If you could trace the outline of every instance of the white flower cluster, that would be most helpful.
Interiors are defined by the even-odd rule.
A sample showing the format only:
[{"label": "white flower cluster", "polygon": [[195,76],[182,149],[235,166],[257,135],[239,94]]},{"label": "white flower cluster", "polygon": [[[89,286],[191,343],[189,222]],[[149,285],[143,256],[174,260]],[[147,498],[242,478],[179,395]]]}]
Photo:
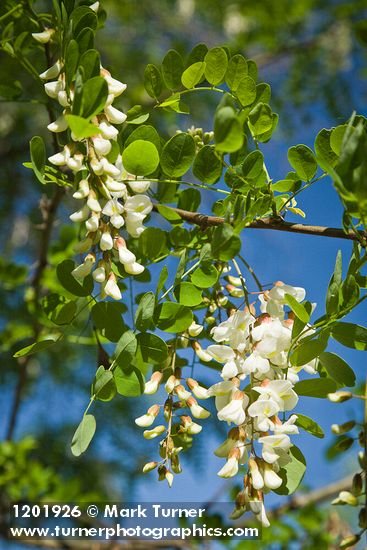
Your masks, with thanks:
[{"label": "white flower cluster", "polygon": [[[84,201],[83,205],[69,217],[75,223],[84,223],[85,234],[74,250],[78,253],[87,253],[82,264],[78,265],[72,272],[75,278],[82,279],[91,273],[95,281],[101,284],[101,298],[107,295],[117,300],[121,299],[121,292],[117,284],[116,277],[112,269],[112,261],[120,262],[128,274],[139,275],[145,268],[136,261],[136,257],[127,247],[125,240],[120,234],[120,229],[124,227],[129,235],[136,239],[144,230],[143,221],[152,209],[151,200],[145,193],[150,186],[149,182],[139,180],[124,170],[120,153],[114,163],[109,160],[113,142],[117,140],[118,130],[115,126],[123,123],[126,119],[126,115],[112,105],[115,99],[126,89],[126,85],[113,78],[109,72],[101,67],[100,74],[107,82],[109,93],[103,110],[90,121],[97,127],[97,134],[91,138],[78,140],[71,131],[71,142],[64,146],[62,151],[48,158],[54,166],[65,167],[74,173],[77,188],[73,195],[75,199]],[[74,96],[73,89],[66,90],[63,63],[61,59],[39,76],[46,81],[45,90],[48,96],[57,100],[64,110],[56,120],[47,126],[50,131],[58,133],[68,130],[68,122],[66,115],[71,114]],[[128,180],[128,186],[123,182]]]},{"label": "white flower cluster", "polygon": [[[292,445],[289,435],[299,433],[296,424],[297,416],[292,414],[285,422],[283,414],[294,409],[299,399],[293,388],[294,383],[298,381],[298,372],[302,369],[311,374],[315,373],[316,359],[305,365],[299,367],[289,366],[288,355],[292,340],[293,314],[285,315],[285,295],[289,294],[300,303],[305,297],[304,289],[290,286],[278,281],[271,290],[259,295],[261,314],[256,317],[255,309],[234,312],[228,319],[212,329],[211,334],[216,344],[209,346],[205,353],[224,365],[221,374],[223,380],[209,388],[208,394],[215,397],[218,419],[236,425],[229,432],[227,439],[215,452],[217,456],[226,458],[226,463],[218,473],[219,476],[226,478],[236,475],[241,464],[247,463],[249,470],[245,480],[245,488],[240,495],[241,505],[238,505],[234,515],[238,516],[250,509],[260,518],[264,525],[269,525],[263,504],[263,493],[281,486],[282,480],[278,473],[281,467],[291,461],[289,452]],[[245,390],[241,390],[241,381],[246,380],[250,384]],[[261,446],[258,455],[254,446],[256,442]],[[307,335],[311,334],[311,329],[307,329]]]},{"label": "white flower cluster", "polygon": [[[175,369],[174,374],[170,375],[164,386],[168,398],[163,406],[156,404],[152,405],[145,414],[137,418],[135,422],[139,427],[146,428],[143,434],[145,439],[153,439],[164,434],[164,438],[160,442],[160,453],[162,458],[161,462],[148,462],[143,468],[144,474],[156,468],[158,469],[158,480],[166,480],[171,487],[175,474],[181,473],[179,454],[183,448],[175,443],[175,436],[181,438],[189,438],[201,432],[202,426],[192,420],[191,416],[196,419],[207,419],[211,413],[198,403],[197,399],[206,399],[210,397],[207,389],[202,386],[193,378],[182,379],[180,369]],[[156,394],[163,379],[163,372],[155,371],[145,385],[144,393],[148,395]],[[174,411],[187,407],[191,415],[180,415],[178,423],[174,423],[175,418]],[[162,410],[167,426],[160,424],[151,428]]]}]

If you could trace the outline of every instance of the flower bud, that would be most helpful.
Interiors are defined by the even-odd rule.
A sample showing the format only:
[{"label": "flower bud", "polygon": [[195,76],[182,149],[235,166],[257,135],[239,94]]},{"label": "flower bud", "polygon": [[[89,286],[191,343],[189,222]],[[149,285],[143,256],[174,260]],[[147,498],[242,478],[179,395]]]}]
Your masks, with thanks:
[{"label": "flower bud", "polygon": [[145,267],[139,263],[137,262],[134,262],[130,263],[126,263],[124,264],[124,268],[127,273],[131,275],[138,275],[142,273],[145,269]]},{"label": "flower bud", "polygon": [[69,216],[70,220],[76,223],[84,221],[88,218],[90,211],[86,203],[83,207]]},{"label": "flower bud", "polygon": [[172,473],[168,469],[165,474],[165,479],[166,479],[169,486],[170,487],[172,487],[172,485],[174,477]]},{"label": "flower bud", "polygon": [[99,265],[99,267],[98,267],[94,270],[92,275],[94,280],[99,283],[101,283],[105,282],[106,278],[106,273],[105,268],[103,265]]},{"label": "flower bud", "polygon": [[112,146],[109,140],[107,140],[99,135],[92,138],[94,148],[96,153],[101,156],[109,154],[111,150]]},{"label": "flower bud", "polygon": [[83,154],[79,153],[78,153],[73,156],[69,158],[66,158],[66,164],[71,171],[77,172],[81,170],[83,166],[83,162],[84,158]]},{"label": "flower bud", "polygon": [[39,75],[41,79],[46,80],[51,80],[56,78],[59,76],[62,66],[60,61],[58,60],[55,64]]},{"label": "flower bud", "polygon": [[352,488],[353,492],[356,496],[359,496],[361,493],[363,489],[363,479],[361,474],[360,473],[356,473],[353,478],[352,484]]},{"label": "flower bud", "polygon": [[190,398],[191,394],[189,391],[185,390],[184,386],[180,384],[176,386],[175,385],[174,391],[181,400],[185,401]]},{"label": "flower bud", "polygon": [[95,2],[88,7],[94,11],[94,12],[98,12],[99,7],[100,3],[101,2],[97,1]]},{"label": "flower bud", "polygon": [[199,399],[205,399],[209,398],[208,391],[207,389],[199,385],[199,383],[195,380],[191,378],[187,378],[186,383],[189,388],[195,396]]},{"label": "flower bud", "polygon": [[107,118],[110,123],[114,124],[121,124],[126,121],[127,115],[117,109],[111,105],[110,105],[106,107],[105,107],[104,111]]},{"label": "flower bud", "polygon": [[192,396],[187,399],[187,405],[190,409],[191,413],[194,417],[194,418],[203,419],[208,418],[211,414],[209,411],[199,405],[195,399]]},{"label": "flower bud", "polygon": [[134,193],[142,193],[146,192],[149,188],[151,184],[151,182],[149,181],[145,181],[133,180],[128,182],[128,184],[131,189]]},{"label": "flower bud", "polygon": [[171,375],[167,380],[165,387],[166,392],[170,394],[174,390],[175,386],[179,384],[179,380],[173,375]]},{"label": "flower bud", "polygon": [[340,425],[336,424],[332,424],[331,429],[332,433],[338,435],[340,435],[346,433],[352,429],[355,425],[355,421],[350,421]]},{"label": "flower bud", "polygon": [[244,295],[244,290],[241,288],[236,288],[235,286],[231,285],[226,285],[226,289],[230,295],[231,296],[237,298],[243,297]]},{"label": "flower bud", "polygon": [[90,218],[85,222],[85,226],[88,231],[89,232],[93,233],[97,231],[99,227],[100,217],[101,216],[97,213],[93,212]]},{"label": "flower bud", "polygon": [[204,327],[202,326],[204,325],[197,324],[194,320],[188,328],[188,332],[191,337],[197,337],[202,331]]},{"label": "flower bud", "polygon": [[356,534],[354,535],[348,536],[342,540],[339,546],[340,549],[343,549],[351,547],[356,545],[359,541],[361,537],[359,537],[361,536]]},{"label": "flower bud", "polygon": [[359,513],[359,527],[363,528],[361,529],[366,529],[367,527],[367,511],[365,507],[361,509]]},{"label": "flower bud", "polygon": [[71,273],[74,277],[80,279],[84,279],[91,272],[96,259],[94,255],[92,254],[88,254],[84,260],[84,262],[75,268]]},{"label": "flower bud", "polygon": [[279,488],[282,484],[283,481],[280,476],[277,475],[272,468],[270,464],[265,463],[264,466],[264,474],[263,472],[265,486],[273,490]]},{"label": "flower bud", "polygon": [[157,371],[152,374],[152,375],[149,381],[145,383],[144,395],[145,394],[149,394],[147,395],[155,394],[157,391],[160,383],[163,377],[162,373],[158,371]]},{"label": "flower bud", "polygon": [[140,427],[148,427],[152,425],[155,419],[159,413],[159,409],[160,409],[158,405],[153,405],[153,406],[149,408],[146,414],[141,416],[136,419],[135,418],[135,423]]},{"label": "flower bud", "polygon": [[161,435],[166,431],[166,427],[164,425],[160,425],[150,430],[145,430],[143,433],[144,438],[147,439],[153,439]]},{"label": "flower bud", "polygon": [[59,92],[63,90],[64,86],[63,82],[61,80],[58,80],[54,81],[48,82],[44,84],[44,88],[47,95],[55,100],[58,96]]},{"label": "flower bud", "polygon": [[98,213],[101,212],[102,209],[98,200],[95,192],[93,190],[91,191],[90,191],[87,202],[87,204],[91,211],[94,212]]},{"label": "flower bud", "polygon": [[106,121],[104,121],[99,124],[99,128],[101,131],[104,138],[109,139],[116,140],[116,139],[118,135],[118,130],[114,126],[110,124]]},{"label": "flower bud", "polygon": [[120,237],[116,239],[116,243],[115,244],[117,248],[119,256],[119,260],[123,265],[135,262],[136,258],[134,254],[127,248],[125,240]]},{"label": "flower bud", "polygon": [[42,32],[36,33],[32,33],[32,37],[38,42],[42,44],[45,44],[49,42],[51,38],[55,31],[54,29],[48,28],[50,29],[46,29]]},{"label": "flower bud", "polygon": [[47,127],[49,131],[56,133],[64,132],[68,127],[68,123],[66,118],[62,115],[61,114],[54,122],[50,123]]},{"label": "flower bud", "polygon": [[336,499],[335,498],[332,502],[333,505],[342,505],[347,504],[352,506],[356,506],[358,505],[358,501],[357,499],[351,492],[347,491],[341,491]]},{"label": "flower bud", "polygon": [[250,470],[252,482],[252,486],[257,490],[261,490],[264,486],[264,480],[259,470],[259,468],[257,462],[253,459],[249,459],[248,463]]},{"label": "flower bud", "polygon": [[352,393],[348,391],[338,391],[333,393],[329,393],[327,396],[330,401],[336,403],[340,403],[348,400],[352,398]]},{"label": "flower bud", "polygon": [[105,294],[116,300],[121,300],[122,297],[120,289],[117,284],[115,275],[112,271],[109,276],[108,280],[104,288],[104,290]]},{"label": "flower bud", "polygon": [[217,475],[220,477],[227,478],[234,477],[238,472],[238,463],[240,456],[240,452],[238,448],[233,448],[230,452],[227,460],[225,464],[222,468]]},{"label": "flower bud", "polygon": [[158,462],[150,462],[145,464],[142,470],[143,473],[147,473],[153,470],[158,466]]},{"label": "flower bud", "polygon": [[99,245],[100,245],[100,249],[103,251],[110,250],[113,248],[113,239],[109,231],[104,231],[102,234]]},{"label": "flower bud", "polygon": [[78,190],[74,192],[73,197],[76,199],[82,199],[86,198],[89,194],[90,190],[88,180],[84,179],[83,179],[79,181],[79,183]]},{"label": "flower bud", "polygon": [[208,362],[212,360],[212,356],[207,352],[203,350],[198,342],[193,342],[192,346],[196,354],[199,358],[201,360],[204,362]]}]

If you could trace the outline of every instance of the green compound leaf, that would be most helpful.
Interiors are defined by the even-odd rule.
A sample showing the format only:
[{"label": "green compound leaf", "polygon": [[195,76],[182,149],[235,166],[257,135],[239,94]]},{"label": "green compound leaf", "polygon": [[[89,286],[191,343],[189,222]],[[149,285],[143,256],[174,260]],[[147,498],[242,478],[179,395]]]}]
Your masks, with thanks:
[{"label": "green compound leaf", "polygon": [[329,378],[318,378],[316,379],[309,379],[298,382],[294,385],[294,390],[298,395],[319,398],[326,398],[328,394],[336,391],[337,387],[335,381]]},{"label": "green compound leaf", "polygon": [[215,47],[210,49],[205,56],[204,60],[206,64],[205,69],[205,77],[209,83],[215,86],[221,83],[224,79],[227,69],[228,64],[228,60],[227,55],[224,49],[220,47]]},{"label": "green compound leaf", "polygon": [[94,416],[90,414],[86,414],[83,418],[76,430],[73,437],[71,445],[71,450],[73,455],[77,457],[85,452],[89,446],[94,436],[96,429],[96,422]]},{"label": "green compound leaf", "polygon": [[278,475],[283,479],[282,485],[277,489],[274,492],[281,495],[288,495],[294,493],[300,484],[304,476],[306,469],[306,460],[299,448],[294,445],[290,448],[289,454],[291,459],[291,461],[281,468]]},{"label": "green compound leaf", "polygon": [[325,434],[321,427],[312,419],[307,416],[301,414],[297,412],[297,419],[295,423],[296,425],[309,433],[314,436],[318,438],[324,438]]},{"label": "green compound leaf", "polygon": [[181,79],[183,86],[188,89],[194,88],[202,79],[205,70],[206,64],[205,62],[199,62],[194,63],[187,68],[183,73]]},{"label": "green compound leaf", "polygon": [[218,109],[215,116],[214,123],[214,135],[216,143],[216,147],[217,151],[233,153],[242,147],[244,140],[244,135],[241,123],[237,117],[235,111],[229,105]]},{"label": "green compound leaf", "polygon": [[219,274],[217,270],[214,266],[209,263],[202,263],[200,267],[195,270],[191,275],[191,280],[193,284],[200,288],[209,288],[216,284]]},{"label": "green compound leaf", "polygon": [[175,178],[180,177],[186,173],[190,167],[194,159],[196,150],[194,138],[189,133],[181,133],[172,137],[164,146],[161,155],[161,166],[163,170],[169,177],[173,177]]},{"label": "green compound leaf", "polygon": [[138,354],[140,353],[144,362],[150,364],[162,364],[167,359],[168,355],[168,347],[164,340],[163,340],[158,336],[151,333],[146,332],[137,335],[138,349]]},{"label": "green compound leaf", "polygon": [[139,139],[129,144],[124,150],[122,154],[122,161],[126,170],[131,173],[138,176],[145,176],[153,173],[159,165],[159,154],[155,145],[150,141]]},{"label": "green compound leaf", "polygon": [[163,85],[162,77],[159,69],[153,64],[148,64],[145,69],[144,74],[144,86],[149,96],[157,99],[160,95],[162,91]]},{"label": "green compound leaf", "polygon": [[296,172],[300,178],[304,181],[310,181],[315,176],[317,169],[317,162],[315,157],[311,149],[305,145],[300,145],[291,147],[288,152],[288,158],[289,162]]},{"label": "green compound leaf", "polygon": [[187,282],[182,282],[175,291],[175,295],[179,303],[186,306],[196,306],[202,303],[202,293],[194,284]]},{"label": "green compound leaf", "polygon": [[96,125],[92,124],[85,119],[79,116],[75,115],[64,115],[68,123],[69,127],[73,133],[76,139],[82,139],[90,137],[101,133],[101,131]]},{"label": "green compound leaf", "polygon": [[319,358],[322,365],[325,369],[330,377],[336,381],[344,386],[353,387],[356,381],[356,377],[354,372],[348,364],[340,357],[336,354],[329,352],[322,352]]},{"label": "green compound leaf", "polygon": [[172,333],[177,333],[182,332],[188,328],[192,322],[193,316],[191,309],[186,306],[172,302],[165,302],[156,309],[156,326],[161,330]]},{"label": "green compound leaf", "polygon": [[96,328],[100,330],[103,336],[113,342],[117,342],[124,331],[125,327],[121,314],[120,304],[113,302],[99,302],[94,304],[91,310],[91,316]]},{"label": "green compound leaf", "polygon": [[214,146],[206,145],[200,149],[195,159],[193,166],[193,172],[194,176],[204,183],[209,184],[213,184],[217,182],[220,178],[222,173],[222,162],[215,152]]},{"label": "green compound leaf", "polygon": [[236,54],[230,59],[225,77],[225,81],[227,85],[232,91],[236,92],[238,86],[241,80],[248,76],[248,68],[247,63],[244,57],[240,54]]},{"label": "green compound leaf", "polygon": [[240,252],[241,246],[241,240],[236,234],[235,236],[233,228],[230,224],[224,223],[214,229],[213,234],[211,246],[211,250],[213,257],[222,261],[227,261],[233,258]]},{"label": "green compound leaf", "polygon": [[137,397],[143,393],[145,384],[144,379],[141,372],[136,368],[128,369],[124,369],[118,365],[115,369],[113,373],[117,391],[119,394],[128,397]]},{"label": "green compound leaf", "polygon": [[340,322],[336,322],[332,328],[331,332],[331,336],[340,343],[347,347],[359,350],[367,350],[367,328],[362,326],[350,323]]},{"label": "green compound leaf", "polygon": [[71,273],[74,269],[75,265],[74,261],[68,259],[60,263],[57,267],[57,276],[61,284],[67,291],[76,296],[83,297],[89,296],[92,292],[94,286],[92,277],[89,275],[83,279],[82,283],[78,282]]},{"label": "green compound leaf", "polygon": [[169,50],[165,56],[162,62],[162,71],[163,79],[166,85],[170,90],[174,90],[180,87],[181,83],[181,76],[183,72],[184,67],[182,58],[180,54],[175,50]]},{"label": "green compound leaf", "polygon": [[32,166],[33,171],[37,178],[42,184],[46,183],[44,179],[44,171],[46,159],[46,150],[44,142],[41,136],[34,136],[30,141],[30,154]]}]

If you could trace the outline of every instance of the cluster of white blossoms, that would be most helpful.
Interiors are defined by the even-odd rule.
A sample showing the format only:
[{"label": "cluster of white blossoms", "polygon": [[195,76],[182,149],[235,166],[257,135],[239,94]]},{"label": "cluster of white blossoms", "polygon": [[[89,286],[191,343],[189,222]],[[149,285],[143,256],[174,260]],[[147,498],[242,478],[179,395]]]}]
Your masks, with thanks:
[{"label": "cluster of white blossoms", "polygon": [[[213,358],[224,365],[221,374],[223,380],[209,388],[208,395],[214,396],[218,419],[236,425],[230,429],[227,439],[215,452],[217,456],[225,458],[226,462],[218,473],[220,477],[228,478],[236,475],[241,464],[248,464],[248,473],[245,478],[245,488],[239,495],[233,516],[238,517],[247,510],[252,510],[261,520],[264,525],[269,525],[263,503],[263,493],[280,487],[282,479],[277,472],[291,460],[289,452],[292,445],[289,435],[299,433],[296,424],[297,416],[293,414],[285,421],[285,413],[294,409],[299,399],[293,388],[301,369],[311,374],[315,373],[316,359],[299,367],[289,366],[288,355],[292,341],[293,313],[285,314],[285,295],[289,294],[300,303],[306,295],[304,289],[290,286],[278,281],[272,289],[259,295],[261,314],[257,316],[254,307],[232,313],[227,320],[212,328],[211,335],[216,344],[210,345],[205,352],[206,360]],[[246,388],[241,390],[241,381],[246,381]],[[305,330],[310,336],[310,328]]]},{"label": "cluster of white blossoms", "polygon": [[[191,439],[191,437],[201,432],[202,426],[191,419],[205,419],[210,416],[210,412],[199,404],[197,399],[206,399],[210,397],[208,390],[202,386],[193,378],[182,379],[180,369],[176,368],[166,381],[164,387],[167,398],[163,406],[154,403],[145,413],[134,421],[139,427],[146,428],[143,434],[145,439],[152,439],[164,435],[163,439],[159,442],[161,462],[148,462],[143,468],[144,474],[157,468],[159,480],[166,480],[171,487],[175,475],[182,472],[178,454],[184,449],[177,444],[177,440],[186,441]],[[151,395],[157,393],[164,377],[163,371],[155,371],[145,385],[144,394]],[[161,424],[152,427],[161,411],[167,425]],[[191,416],[174,414],[184,408],[188,408]]]},{"label": "cluster of white blossoms", "polygon": [[[112,162],[109,157],[119,132],[115,125],[121,125],[126,119],[126,115],[112,105],[115,99],[127,89],[125,84],[113,78],[107,70],[101,67],[100,76],[104,78],[108,86],[108,96],[102,111],[90,120],[97,128],[97,134],[89,138],[78,140],[71,131],[71,142],[64,146],[62,151],[48,158],[51,164],[60,167],[65,167],[75,174],[76,189],[72,197],[83,202],[82,206],[69,217],[73,222],[83,223],[85,228],[82,238],[75,248],[76,253],[86,254],[84,261],[73,270],[73,276],[81,280],[91,273],[95,281],[101,285],[101,297],[109,296],[117,300],[121,299],[121,294],[111,262],[120,262],[128,275],[139,275],[145,268],[137,262],[134,253],[127,248],[126,242],[120,233],[121,227],[135,239],[144,231],[143,221],[152,209],[151,199],[145,194],[151,182],[141,181],[125,171],[120,154]],[[69,130],[67,115],[72,113],[74,94],[73,89],[67,90],[62,60],[58,60],[55,64],[39,76],[46,81],[44,87],[48,96],[57,100],[63,109],[62,114],[48,126],[49,131],[57,133]]]}]

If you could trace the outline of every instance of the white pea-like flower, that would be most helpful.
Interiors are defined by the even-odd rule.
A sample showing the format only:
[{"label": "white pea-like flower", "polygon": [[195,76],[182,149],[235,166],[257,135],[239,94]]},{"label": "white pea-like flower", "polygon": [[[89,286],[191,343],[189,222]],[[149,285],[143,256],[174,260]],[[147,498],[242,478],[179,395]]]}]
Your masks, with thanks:
[{"label": "white pea-like flower", "polygon": [[51,38],[55,31],[54,29],[48,28],[50,29],[45,29],[44,31],[37,33],[32,33],[32,37],[38,42],[42,44],[47,44],[51,39]]},{"label": "white pea-like flower", "polygon": [[56,63],[39,75],[42,80],[50,80],[54,79],[58,77],[61,71],[62,67],[61,61],[59,59]]},{"label": "white pea-like flower", "polygon": [[144,438],[147,439],[153,439],[161,435],[166,431],[166,427],[164,425],[160,425],[150,430],[145,430],[143,433]]},{"label": "white pea-like flower", "polygon": [[122,298],[121,291],[117,283],[115,274],[112,271],[109,276],[108,280],[104,287],[104,293],[108,296],[109,296],[115,300],[121,300]]},{"label": "white pea-like flower", "polygon": [[88,275],[91,273],[94,264],[96,259],[94,255],[92,254],[88,254],[85,259],[83,263],[79,265],[71,272],[74,277],[79,279],[83,279]]},{"label": "white pea-like flower", "polygon": [[208,418],[211,414],[210,412],[203,407],[199,405],[195,399],[191,396],[186,401],[187,405],[190,409],[191,413],[192,414],[194,418],[203,419]]},{"label": "white pea-like flower", "polygon": [[90,213],[90,210],[86,203],[84,206],[69,216],[70,220],[76,223],[85,221],[88,217]]},{"label": "white pea-like flower", "polygon": [[44,84],[44,88],[46,93],[49,97],[53,99],[57,99],[58,98],[58,94],[62,91],[64,91],[64,84],[61,80],[57,80],[55,81],[51,81]]},{"label": "white pea-like flower", "polygon": [[125,122],[127,118],[127,115],[121,111],[111,105],[107,105],[104,109],[104,112],[109,122],[113,124],[121,124]]},{"label": "white pea-like flower", "polygon": [[145,267],[137,262],[133,262],[131,263],[125,263],[124,266],[125,271],[129,274],[134,275],[138,275],[142,273],[145,269]]},{"label": "white pea-like flower", "polygon": [[158,371],[157,371],[152,374],[152,375],[149,381],[145,383],[144,395],[145,394],[150,395],[155,394],[158,390],[159,385],[163,377],[162,373]]},{"label": "white pea-like flower", "polygon": [[196,337],[202,332],[204,328],[203,325],[199,324],[194,321],[193,321],[189,327],[188,328],[188,332],[191,337]]},{"label": "white pea-like flower", "polygon": [[226,421],[230,423],[232,422],[237,425],[240,425],[244,423],[246,418],[245,408],[248,403],[248,397],[241,390],[237,390],[233,395],[231,400],[226,406],[219,410],[217,415],[219,420]]},{"label": "white pea-like flower", "polygon": [[54,122],[50,123],[47,127],[49,131],[56,133],[64,132],[68,127],[68,124],[67,120],[64,115],[60,115]]},{"label": "white pea-like flower", "polygon": [[102,233],[102,234],[99,245],[101,250],[103,251],[110,250],[113,248],[113,243],[114,245],[113,239],[111,235],[108,231],[106,231]]}]

